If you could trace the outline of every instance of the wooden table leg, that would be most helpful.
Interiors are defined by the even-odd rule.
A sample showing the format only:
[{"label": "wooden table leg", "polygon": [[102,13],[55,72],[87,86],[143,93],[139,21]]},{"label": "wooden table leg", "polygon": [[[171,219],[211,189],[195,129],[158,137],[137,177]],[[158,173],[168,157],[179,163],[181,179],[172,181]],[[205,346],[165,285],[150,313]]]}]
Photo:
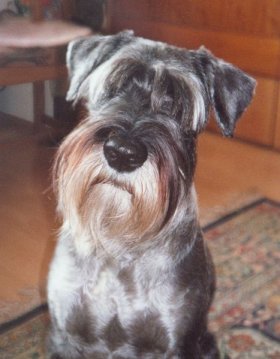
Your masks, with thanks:
[{"label": "wooden table leg", "polygon": [[33,103],[34,123],[34,131],[39,132],[42,128],[44,123],[45,107],[45,86],[43,81],[33,82]]}]

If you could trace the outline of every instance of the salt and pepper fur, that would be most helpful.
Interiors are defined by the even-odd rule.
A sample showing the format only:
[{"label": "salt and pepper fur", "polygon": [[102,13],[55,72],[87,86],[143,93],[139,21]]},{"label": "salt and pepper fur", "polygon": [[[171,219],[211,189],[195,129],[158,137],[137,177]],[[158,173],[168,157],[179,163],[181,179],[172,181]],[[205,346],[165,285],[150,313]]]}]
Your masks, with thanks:
[{"label": "salt and pepper fur", "polygon": [[[205,128],[210,108],[214,111],[218,124],[224,135],[231,136],[237,120],[250,103],[256,82],[237,68],[216,58],[204,48],[192,52],[162,43],[135,37],[130,30],[111,36],[97,36],[76,40],[69,45],[67,56],[70,84],[67,99],[76,102],[83,100],[88,110],[88,116],[64,141],[59,148],[54,167],[54,185],[58,200],[58,211],[63,221],[55,254],[50,269],[48,287],[48,299],[52,325],[48,343],[48,357],[55,359],[135,359],[220,358],[214,338],[207,330],[207,313],[212,301],[215,285],[214,269],[198,221],[196,196],[193,181],[196,159],[196,136]],[[121,135],[146,147],[148,155],[143,165],[133,171],[118,171],[110,166],[104,155],[104,143],[113,134]]]}]

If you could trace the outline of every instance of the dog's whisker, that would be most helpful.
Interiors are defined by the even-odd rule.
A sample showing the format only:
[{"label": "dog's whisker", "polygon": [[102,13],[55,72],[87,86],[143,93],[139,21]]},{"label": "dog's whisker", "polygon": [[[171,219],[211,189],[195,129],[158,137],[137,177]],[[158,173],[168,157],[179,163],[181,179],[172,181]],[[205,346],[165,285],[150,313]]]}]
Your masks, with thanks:
[{"label": "dog's whisker", "polygon": [[185,174],[184,173],[181,168],[179,168],[179,172],[183,180],[187,179],[186,178]]}]

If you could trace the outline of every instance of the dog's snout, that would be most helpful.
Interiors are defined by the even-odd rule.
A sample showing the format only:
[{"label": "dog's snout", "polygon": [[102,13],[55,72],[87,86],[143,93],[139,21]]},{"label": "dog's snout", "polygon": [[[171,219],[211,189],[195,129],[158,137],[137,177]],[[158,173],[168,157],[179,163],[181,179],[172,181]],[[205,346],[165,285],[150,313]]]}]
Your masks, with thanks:
[{"label": "dog's snout", "polygon": [[140,167],[141,167],[146,160],[148,155],[146,147],[144,144],[134,139],[128,139],[125,137],[115,135],[110,137],[105,141],[103,149],[104,149],[104,154],[107,161],[110,166],[115,169],[119,172],[131,172]]}]

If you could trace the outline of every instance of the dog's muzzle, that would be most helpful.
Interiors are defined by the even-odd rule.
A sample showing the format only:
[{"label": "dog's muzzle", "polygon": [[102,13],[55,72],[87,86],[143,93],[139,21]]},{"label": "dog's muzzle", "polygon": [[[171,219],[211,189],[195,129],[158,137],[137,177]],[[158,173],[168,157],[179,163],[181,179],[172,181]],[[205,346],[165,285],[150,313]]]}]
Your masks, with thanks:
[{"label": "dog's muzzle", "polygon": [[146,160],[148,156],[148,152],[146,146],[142,143],[136,139],[129,139],[122,135],[115,135],[108,138],[105,142],[103,148],[104,154],[107,161],[110,166],[119,172],[131,172],[138,168],[142,166]]}]

